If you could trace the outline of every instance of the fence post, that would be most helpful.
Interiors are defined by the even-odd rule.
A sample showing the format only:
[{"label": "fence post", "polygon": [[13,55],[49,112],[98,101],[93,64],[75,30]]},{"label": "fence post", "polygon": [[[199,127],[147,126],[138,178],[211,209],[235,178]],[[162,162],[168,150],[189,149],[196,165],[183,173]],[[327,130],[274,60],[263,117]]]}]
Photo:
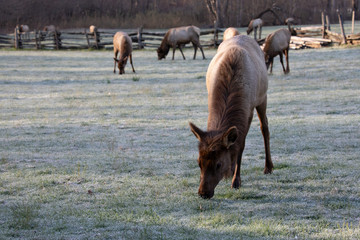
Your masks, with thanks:
[{"label": "fence post", "polygon": [[353,8],[352,15],[352,34],[354,34],[355,22],[355,11]]},{"label": "fence post", "polygon": [[329,30],[331,30],[330,24],[329,17],[330,16],[326,15],[326,20],[327,30],[331,31]]},{"label": "fence post", "polygon": [[56,49],[59,50],[61,47],[61,41],[60,37],[61,33],[56,30],[53,32],[54,36],[54,41]]},{"label": "fence post", "polygon": [[39,41],[38,36],[38,31],[36,30],[34,30],[35,36],[35,41],[36,49],[39,49],[39,46],[38,39]]},{"label": "fence post", "polygon": [[214,47],[218,46],[217,45],[218,39],[218,25],[216,19],[214,22]]},{"label": "fence post", "polygon": [[90,50],[90,44],[88,35],[86,31],[86,27],[84,30],[84,32],[87,42],[88,47]]},{"label": "fence post", "polygon": [[22,47],[21,40],[21,38],[19,34],[19,28],[17,25],[14,32],[14,45],[15,49],[18,49]]},{"label": "fence post", "polygon": [[347,43],[346,37],[343,24],[342,17],[339,11],[340,10],[337,10],[338,18],[339,18],[339,22],[341,30],[341,32],[343,39],[344,44],[348,44]]},{"label": "fence post", "polygon": [[142,43],[142,35],[143,27],[142,25],[139,29],[138,27],[137,39],[138,37],[138,47],[139,49],[143,49],[144,47]]},{"label": "fence post", "polygon": [[96,29],[93,34],[94,34],[94,37],[96,49],[99,49],[99,45],[98,44],[100,41],[100,35],[97,30],[98,29]]},{"label": "fence post", "polygon": [[325,25],[325,18],[323,10],[321,13],[322,28],[322,38],[325,38],[325,28],[326,30]]}]

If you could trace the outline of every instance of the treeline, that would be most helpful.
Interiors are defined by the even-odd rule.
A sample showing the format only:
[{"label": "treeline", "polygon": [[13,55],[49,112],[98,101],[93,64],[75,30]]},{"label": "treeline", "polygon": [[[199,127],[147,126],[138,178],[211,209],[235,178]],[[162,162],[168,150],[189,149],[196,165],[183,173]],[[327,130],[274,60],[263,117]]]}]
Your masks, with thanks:
[{"label": "treeline", "polygon": [[[267,25],[283,24],[279,21],[288,17],[293,17],[298,24],[312,24],[321,22],[320,11],[326,11],[332,21],[337,21],[336,9],[340,10],[345,19],[350,19],[351,11],[354,3],[359,7],[360,0],[74,0],[4,0],[0,0],[0,30],[5,31],[13,31],[15,24],[27,24],[32,29],[41,29],[46,25],[52,24],[62,28],[81,28],[94,24],[102,28],[136,28],[140,26],[147,28],[165,28],[182,25],[193,24],[202,27],[212,26],[216,19],[220,27],[234,26],[239,27],[247,25],[251,19],[257,16],[266,9],[271,9],[272,11],[261,16]],[[214,8],[216,15],[211,11],[211,4]],[[357,19],[359,19],[359,10],[357,10]],[[272,12],[276,13],[278,17],[273,16]]]}]

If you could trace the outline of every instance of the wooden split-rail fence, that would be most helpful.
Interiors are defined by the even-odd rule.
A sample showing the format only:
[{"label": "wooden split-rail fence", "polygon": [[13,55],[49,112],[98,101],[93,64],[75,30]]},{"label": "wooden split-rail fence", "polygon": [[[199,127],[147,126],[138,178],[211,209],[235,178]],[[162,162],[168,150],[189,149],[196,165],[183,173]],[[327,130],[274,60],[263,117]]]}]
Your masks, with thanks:
[{"label": "wooden split-rail fence", "polygon": [[[116,32],[115,30],[104,30],[91,33],[86,29],[82,30],[42,31],[36,30],[24,33],[19,31],[19,28],[15,28],[14,34],[0,35],[0,48],[31,49],[48,49],[52,50],[65,49],[113,49],[113,37]],[[156,32],[146,31],[142,28],[140,28],[136,31],[126,33],[132,38],[134,49],[151,48],[155,48],[159,47],[162,40],[166,32],[167,31]],[[219,35],[223,30],[220,29],[201,30],[201,44],[205,47],[215,47],[220,44]]]}]

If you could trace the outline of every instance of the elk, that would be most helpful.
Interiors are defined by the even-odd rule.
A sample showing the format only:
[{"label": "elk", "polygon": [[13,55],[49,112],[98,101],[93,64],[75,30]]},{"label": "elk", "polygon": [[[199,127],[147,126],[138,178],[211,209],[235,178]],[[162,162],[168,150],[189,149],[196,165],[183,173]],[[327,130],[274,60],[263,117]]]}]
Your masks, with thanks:
[{"label": "elk", "polygon": [[18,29],[19,29],[19,33],[23,34],[25,39],[29,39],[29,33],[30,29],[28,25],[17,25]]},{"label": "elk", "polygon": [[186,26],[184,27],[172,28],[168,30],[163,39],[160,46],[157,50],[158,60],[160,60],[166,57],[171,46],[173,50],[172,60],[174,60],[174,55],[177,46],[182,54],[184,61],[185,57],[182,50],[182,46],[188,43],[192,42],[194,49],[194,55],[193,59],[197,58],[196,57],[197,48],[199,47],[202,53],[203,59],[206,59],[199,39],[200,33],[200,29],[195,26]]},{"label": "elk", "polygon": [[[118,63],[119,73],[120,74],[125,74],[125,70],[124,69],[127,63],[128,58],[130,58],[130,63],[132,67],[133,72],[135,73],[135,70],[132,61],[132,41],[128,34],[123,32],[117,32],[114,36],[113,40],[114,50],[114,56],[115,54],[114,61],[114,73],[116,73],[116,63]],[[119,59],[117,59],[117,56],[119,52]]]},{"label": "elk", "polygon": [[198,147],[199,151],[198,163],[200,168],[200,182],[198,193],[202,198],[209,198],[213,197],[215,188],[222,178],[232,176],[232,188],[238,189],[241,185],[240,170],[242,156],[245,145],[245,139],[252,121],[255,107],[259,118],[262,134],[264,139],[265,151],[265,165],[264,174],[272,173],[273,167],[270,151],[270,137],[266,113],[267,103],[267,98],[268,78],[263,53],[255,40],[247,36],[240,35],[232,38],[224,42],[220,45],[216,54],[209,65],[206,76],[206,85],[208,93],[208,114],[207,131],[202,130],[189,121],[191,131],[199,141]]},{"label": "elk", "polygon": [[236,28],[230,27],[228,28],[224,31],[223,37],[223,41],[224,41],[237,35],[239,35],[239,31]]},{"label": "elk", "polygon": [[49,26],[45,26],[43,30],[47,32],[55,32],[56,31],[56,27],[53,25],[47,25]]},{"label": "elk", "polygon": [[93,34],[97,32],[97,27],[93,25],[92,24],[89,28],[90,35],[91,34]]},{"label": "elk", "polygon": [[259,39],[261,39],[261,35],[263,22],[262,19],[258,18],[256,19],[252,19],[249,24],[248,27],[247,31],[247,35],[249,35],[254,29],[254,39],[257,40],[256,38],[257,36],[257,30],[259,27]]},{"label": "elk", "polygon": [[[289,73],[290,72],[289,63],[289,47],[291,36],[291,34],[289,30],[285,29],[280,29],[270,34],[266,37],[264,46],[263,50],[265,55],[265,60],[267,68],[268,69],[270,65],[270,73],[272,73],[273,63],[273,59],[278,55],[279,55],[283,70],[285,74]],[[285,54],[286,62],[287,65],[285,70],[283,60],[283,53]]]}]

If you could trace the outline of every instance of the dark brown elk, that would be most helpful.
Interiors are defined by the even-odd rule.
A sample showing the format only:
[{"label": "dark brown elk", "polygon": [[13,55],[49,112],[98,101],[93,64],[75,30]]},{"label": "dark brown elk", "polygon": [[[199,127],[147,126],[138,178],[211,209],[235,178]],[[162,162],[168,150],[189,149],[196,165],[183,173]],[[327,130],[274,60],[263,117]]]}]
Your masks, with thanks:
[{"label": "dark brown elk", "polygon": [[257,31],[259,28],[259,39],[261,39],[261,35],[263,22],[262,19],[259,18],[251,20],[248,26],[247,32],[248,36],[254,29],[254,38],[256,41],[257,37]]},{"label": "dark brown elk", "polygon": [[203,59],[206,59],[199,39],[200,33],[200,29],[195,26],[186,26],[184,27],[172,28],[168,30],[163,39],[160,46],[157,50],[158,58],[160,60],[166,57],[171,46],[173,50],[172,60],[174,60],[174,55],[177,46],[182,54],[184,60],[186,60],[182,50],[182,46],[191,42],[194,48],[194,55],[193,59],[197,58],[196,57],[197,48],[199,47],[202,53]]},{"label": "dark brown elk", "polygon": [[[125,70],[124,70],[127,63],[128,58],[130,58],[130,63],[132,67],[133,72],[135,73],[135,68],[134,70],[132,59],[132,41],[128,34],[123,32],[117,32],[114,36],[113,40],[114,50],[114,56],[115,54],[114,61],[114,74],[116,71],[116,63],[118,63],[119,73],[120,74],[125,74]],[[117,56],[119,52],[119,59],[117,59]]]},{"label": "dark brown elk", "polygon": [[255,40],[247,36],[240,35],[223,42],[209,65],[206,77],[206,83],[208,94],[208,114],[207,131],[203,131],[192,123],[189,123],[191,130],[199,141],[199,153],[198,162],[201,172],[198,193],[202,198],[209,198],[213,197],[215,188],[221,179],[225,177],[232,177],[232,188],[239,188],[241,184],[240,169],[242,156],[245,145],[245,139],[252,121],[255,107],[260,121],[261,130],[264,138],[266,159],[264,173],[268,174],[272,172],[273,168],[270,152],[269,134],[268,123],[266,114],[268,79],[263,53]]},{"label": "dark brown elk", "polygon": [[239,31],[236,28],[230,27],[228,28],[224,31],[223,37],[223,41],[224,41],[237,35],[239,35]]},{"label": "dark brown elk", "polygon": [[[285,29],[280,29],[270,34],[266,37],[264,46],[263,50],[265,55],[265,60],[267,68],[268,69],[270,65],[270,73],[272,73],[273,63],[273,59],[278,55],[279,55],[283,70],[285,74],[286,74],[290,72],[289,63],[289,47],[291,36],[291,34],[289,30]],[[285,54],[286,62],[287,65],[285,70],[283,60],[283,54]]]}]

